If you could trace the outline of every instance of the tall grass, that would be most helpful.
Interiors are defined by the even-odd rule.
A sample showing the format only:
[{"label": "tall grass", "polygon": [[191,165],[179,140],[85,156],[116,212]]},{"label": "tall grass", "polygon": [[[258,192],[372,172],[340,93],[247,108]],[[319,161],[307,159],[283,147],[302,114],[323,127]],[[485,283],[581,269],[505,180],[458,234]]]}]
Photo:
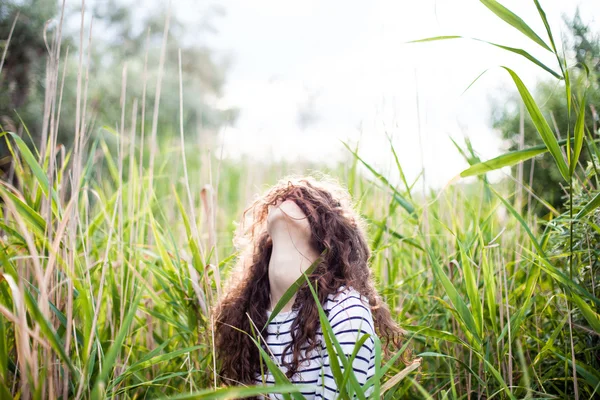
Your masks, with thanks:
[{"label": "tall grass", "polygon": [[[233,224],[253,193],[289,172],[306,173],[311,166],[260,165],[217,159],[210,150],[186,141],[183,129],[178,139],[160,138],[157,126],[143,127],[146,99],[127,98],[127,68],[123,68],[122,115],[118,128],[90,132],[85,94],[89,75],[81,50],[77,83],[77,105],[62,104],[60,28],[51,44],[41,147],[28,147],[26,134],[1,132],[13,153],[14,182],[0,182],[0,398],[130,398],[174,396],[181,398],[235,398],[276,391],[298,400],[300,388],[290,385],[262,348],[263,359],[278,381],[277,387],[217,388],[211,308],[222,294],[221,285],[235,256],[231,243]],[[513,70],[507,68],[546,146],[524,149],[482,163],[470,146],[460,150],[471,165],[462,176],[479,175],[551,151],[569,189],[568,211],[545,224],[521,213],[514,207],[512,182],[492,187],[483,176],[475,183],[459,183],[424,199],[413,193],[410,181],[397,187],[360,157],[360,148],[348,146],[350,161],[326,172],[346,183],[362,215],[370,222],[372,265],[381,292],[406,333],[406,347],[415,349],[415,363],[402,366],[399,352],[390,360],[382,360],[380,344],[376,339],[376,376],[361,388],[346,366],[353,360],[342,355],[333,369],[343,398],[522,398],[592,398],[600,391],[598,267],[600,232],[596,134],[583,124],[586,107],[581,95],[570,92],[569,67],[557,50],[543,11],[537,4],[549,38],[544,41],[518,17],[493,0],[481,2],[544,49],[555,53],[558,69],[545,66],[523,50],[509,47],[562,80],[574,122],[566,140],[557,141],[528,89]],[[59,118],[65,107],[77,109],[74,149],[61,149],[55,141]],[[338,345],[321,313],[327,348],[334,353]],[[580,151],[590,151],[593,166],[578,166]],[[153,122],[159,111],[160,85],[158,81]],[[396,158],[399,176],[405,177],[392,145],[388,151]],[[86,39],[82,28],[81,49]]]}]

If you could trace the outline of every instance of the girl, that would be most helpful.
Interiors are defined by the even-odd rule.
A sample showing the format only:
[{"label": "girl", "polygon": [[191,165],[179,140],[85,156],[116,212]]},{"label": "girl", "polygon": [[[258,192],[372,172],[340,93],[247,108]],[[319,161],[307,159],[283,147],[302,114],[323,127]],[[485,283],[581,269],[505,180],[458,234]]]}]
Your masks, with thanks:
[{"label": "girl", "polygon": [[[339,391],[334,380],[320,324],[316,303],[307,284],[301,285],[295,295],[267,326],[265,326],[272,310],[289,287],[316,261],[316,267],[309,276],[334,333],[346,354],[352,354],[356,343],[364,334],[372,335],[361,346],[353,363],[354,374],[362,386],[374,373],[374,335],[382,337],[385,351],[392,344],[398,348],[402,331],[391,317],[387,306],[376,292],[368,265],[370,254],[362,221],[351,206],[347,192],[331,182],[309,178],[282,180],[251,205],[243,215],[252,219],[249,227],[238,236],[245,248],[228,283],[225,294],[215,313],[215,334],[216,354],[221,366],[219,373],[224,383],[230,385],[274,384],[274,378],[264,365],[261,376],[261,355],[251,339],[252,332],[261,332],[262,345],[275,362],[292,382],[313,385],[318,389],[301,393],[308,399],[333,399]],[[270,398],[282,398],[279,394]]]}]

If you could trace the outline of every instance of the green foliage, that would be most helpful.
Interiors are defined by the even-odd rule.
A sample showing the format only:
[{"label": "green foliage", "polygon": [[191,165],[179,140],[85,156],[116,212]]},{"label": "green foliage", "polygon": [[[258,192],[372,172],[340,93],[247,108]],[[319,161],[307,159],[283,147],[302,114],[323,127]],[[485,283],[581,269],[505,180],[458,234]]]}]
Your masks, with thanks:
[{"label": "green foliage", "polygon": [[[86,13],[82,44],[78,33],[63,27],[62,58],[58,78],[63,104],[76,105],[78,79],[82,80],[81,97],[86,99],[88,106],[85,129],[94,135],[104,133],[99,129],[104,122],[112,126],[121,120],[121,84],[124,67],[128,78],[126,109],[129,118],[134,99],[138,99],[140,108],[145,91],[146,107],[143,123],[148,136],[152,125],[156,78],[159,72],[160,45],[166,12],[162,7],[147,8],[144,15],[133,15],[126,5],[113,0],[94,4],[92,11]],[[0,80],[0,125],[4,130],[16,132],[25,128],[21,120],[26,121],[34,142],[38,147],[42,137],[45,94],[46,64],[49,55],[43,36],[47,21],[61,19],[60,3],[55,0],[34,0],[16,1],[10,0],[0,3],[0,39],[7,39],[13,22],[19,12],[12,39],[3,43],[0,52],[8,45],[6,58]],[[176,61],[178,49],[182,51],[185,102],[184,117],[185,131],[192,135],[204,135],[208,141],[219,127],[232,123],[237,115],[236,109],[220,109],[214,106],[214,99],[221,96],[228,64],[227,60],[216,57],[212,50],[196,39],[192,45],[185,37],[192,35],[197,38],[211,35],[212,20],[219,15],[219,8],[204,11],[204,22],[193,27],[185,26],[172,14],[170,23],[171,28],[167,43],[166,58]],[[163,127],[158,134],[162,136],[176,135],[179,111],[179,81],[176,63],[167,63],[164,73],[158,125]],[[73,146],[76,112],[61,114],[57,142],[69,148]],[[67,2],[63,19],[71,25],[80,26],[80,10]],[[78,78],[80,51],[84,68],[88,68],[89,74]],[[48,24],[48,39],[57,33],[55,24]],[[89,44],[89,21],[93,15],[92,40]],[[4,143],[0,143],[0,157],[8,155]],[[62,67],[67,66],[63,84]],[[138,130],[142,125],[142,120],[138,117]],[[94,121],[103,121],[98,127]]]},{"label": "green foliage", "polygon": [[[44,103],[44,75],[46,66],[45,62],[47,51],[42,34],[47,21],[55,16],[58,10],[58,4],[56,0],[36,0],[10,1],[0,2],[0,58],[6,49],[6,53],[0,74],[0,124],[5,130],[16,131],[19,124],[19,117],[14,110],[18,110],[20,116],[27,121],[31,121],[31,127],[38,133],[41,126],[41,111]],[[0,158],[9,154],[3,139],[0,143]],[[55,33],[54,27],[48,27],[49,35]],[[7,41],[10,35],[10,43]]]},{"label": "green foliage", "polygon": [[[600,43],[598,35],[593,33],[590,28],[583,23],[577,11],[574,18],[566,21],[571,33],[570,50],[576,59],[569,71],[570,89],[575,95],[575,100],[580,108],[576,114],[571,108],[571,99],[564,96],[565,84],[552,80],[540,81],[534,91],[543,113],[550,122],[550,127],[561,138],[573,137],[578,127],[588,127],[590,135],[597,135],[598,125],[596,110],[600,107]],[[531,186],[533,192],[555,208],[560,209],[564,202],[565,191],[560,183],[565,181],[550,154],[544,154],[523,164],[523,175],[525,183]],[[493,126],[499,130],[504,138],[510,141],[510,151],[519,150],[520,134],[520,97],[512,96],[506,101],[494,105]],[[524,147],[528,148],[543,144],[528,113],[524,120]],[[539,215],[548,214],[548,208],[533,198],[530,205]],[[579,157],[573,157],[584,165],[590,159],[589,152],[584,145]],[[584,123],[577,122],[582,110],[581,105],[585,105]],[[512,173],[516,175],[516,167]]]},{"label": "green foliage", "polygon": [[[573,212],[577,214],[577,222],[574,226],[572,239],[570,235],[570,216],[567,211],[548,223],[549,235],[548,245],[551,256],[557,257],[557,267],[567,270],[565,255],[569,253],[569,244],[572,240],[573,246],[573,255],[576,259],[578,267],[574,274],[574,280],[590,293],[597,293],[600,289],[600,282],[596,279],[600,273],[600,210],[597,203],[595,208],[586,214],[578,213],[590,204],[594,204],[594,198],[598,196],[598,191],[587,191],[584,186],[578,184],[574,186],[573,205]],[[596,174],[591,170],[592,178]],[[600,369],[600,363],[596,368]],[[567,203],[567,207],[571,204]]]},{"label": "green foliage", "polygon": [[[45,153],[27,147],[19,134],[0,132],[14,156],[15,185],[0,180],[0,398],[142,398],[213,399],[240,398],[279,391],[286,398],[302,399],[299,386],[293,386],[270,358],[260,339],[261,326],[250,332],[266,366],[277,380],[276,386],[218,387],[214,357],[212,315],[235,257],[231,243],[234,221],[257,187],[272,183],[288,172],[308,173],[313,165],[269,165],[216,159],[202,143],[185,144],[168,137],[158,139],[162,152],[147,154],[133,122],[116,130],[105,128],[119,149],[116,153],[100,135],[81,150],[65,153],[65,163],[54,163],[59,156],[51,143]],[[373,252],[370,262],[379,290],[396,319],[407,332],[401,349],[384,355],[383,344],[375,337],[375,375],[361,388],[350,366],[355,355],[345,356],[320,306],[318,310],[326,347],[332,356],[332,371],[343,398],[419,398],[452,399],[477,398],[590,398],[597,396],[600,383],[598,352],[600,317],[599,280],[600,217],[596,128],[587,111],[594,102],[596,64],[581,68],[587,75],[570,72],[556,48],[542,8],[536,3],[550,41],[548,46],[522,19],[493,0],[484,2],[489,9],[542,47],[555,53],[565,90],[550,98],[571,125],[562,141],[549,126],[551,121],[516,73],[507,68],[532,118],[528,130],[539,144],[482,162],[468,141],[466,150],[454,144],[471,166],[463,175],[481,175],[475,184],[460,183],[418,200],[404,178],[400,189],[359,155],[360,148],[346,145],[351,160],[326,171],[348,184],[362,214],[369,222]],[[546,153],[568,195],[565,211],[542,226],[531,213],[523,215],[514,202],[510,184],[491,186],[484,176],[486,172]],[[397,361],[412,348],[418,353],[414,363],[403,366]],[[292,296],[300,281],[289,290],[273,314]],[[405,177],[395,149],[391,148],[400,177]],[[366,167],[367,177],[358,173],[357,164]],[[187,181],[184,166],[194,179]],[[165,130],[175,130],[166,119]],[[318,304],[315,288],[307,281]],[[581,97],[587,84],[586,101]]]}]

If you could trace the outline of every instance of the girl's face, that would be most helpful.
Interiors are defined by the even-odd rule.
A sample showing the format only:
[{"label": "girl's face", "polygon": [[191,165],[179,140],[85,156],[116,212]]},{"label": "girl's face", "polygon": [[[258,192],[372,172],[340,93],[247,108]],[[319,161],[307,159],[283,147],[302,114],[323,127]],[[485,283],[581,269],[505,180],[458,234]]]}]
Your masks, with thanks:
[{"label": "girl's face", "polygon": [[310,226],[307,216],[297,204],[292,200],[280,200],[277,204],[268,207],[267,230],[271,236],[281,230],[292,229],[301,232],[309,237],[311,233]]}]

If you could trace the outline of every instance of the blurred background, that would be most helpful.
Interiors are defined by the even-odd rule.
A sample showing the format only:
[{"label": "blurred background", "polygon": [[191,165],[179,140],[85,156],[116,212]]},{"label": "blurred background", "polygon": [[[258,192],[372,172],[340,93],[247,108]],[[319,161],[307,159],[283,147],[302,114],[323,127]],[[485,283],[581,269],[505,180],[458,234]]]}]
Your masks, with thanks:
[{"label": "blurred background", "polygon": [[[232,238],[252,197],[289,173],[325,172],[347,187],[367,225],[371,255],[369,263],[380,292],[423,364],[419,382],[395,364],[381,380],[389,398],[487,398],[596,398],[600,385],[600,208],[598,150],[600,91],[600,0],[313,1],[256,1],[0,0],[0,398],[156,398],[207,389],[202,396],[219,386],[212,320],[238,256]],[[458,177],[470,164],[480,175],[475,179]],[[486,161],[502,153],[488,174]],[[515,154],[511,151],[539,145],[539,149]],[[240,397],[237,388],[217,396]],[[519,80],[534,94],[530,100]],[[515,70],[514,80],[502,66]],[[537,118],[539,135],[529,113]]]},{"label": "blurred background", "polygon": [[[550,114],[561,107],[554,99],[559,83],[549,74],[518,55],[470,38],[475,38],[526,50],[546,65],[554,65],[553,56],[496,17],[477,1],[419,1],[321,2],[309,0],[300,2],[224,0],[220,2],[179,0],[174,2],[112,0],[85,2],[82,21],[80,2],[66,1],[62,45],[68,52],[62,104],[73,104],[76,97],[78,62],[89,67],[89,75],[82,77],[87,95],[87,135],[107,134],[103,125],[116,129],[122,116],[120,100],[123,70],[126,65],[128,107],[143,95],[144,75],[147,81],[146,126],[151,124],[163,33],[167,15],[170,23],[157,124],[159,140],[179,135],[179,100],[178,49],[182,52],[184,131],[187,141],[200,143],[221,158],[272,163],[289,162],[331,166],[352,156],[342,145],[359,146],[361,157],[397,182],[398,175],[387,139],[391,139],[408,180],[424,190],[444,188],[468,164],[452,142],[464,147],[467,140],[482,160],[519,146],[520,105],[508,73],[498,67],[505,64],[517,72]],[[5,130],[22,130],[24,121],[36,144],[40,144],[35,132],[42,132],[47,46],[43,38],[54,36],[62,2],[47,0],[4,0],[0,5],[0,38],[7,38],[17,15],[11,46],[4,63],[0,91],[0,121]],[[561,47],[573,61],[587,59],[599,68],[598,19],[600,15],[600,2],[593,0],[546,0],[542,2]],[[526,165],[524,174],[535,173],[534,190],[558,207],[561,193],[544,193],[548,182],[559,177],[555,167],[533,170]],[[538,32],[545,30],[533,2],[507,0],[503,4],[527,21]],[[70,107],[60,115],[59,144],[71,146],[76,116]],[[526,115],[523,145],[538,144],[539,139]],[[459,35],[465,38],[443,42],[409,43],[414,40],[440,35]],[[553,113],[557,132],[565,132],[566,116]],[[491,175],[496,180],[511,173],[506,169]],[[147,53],[147,76],[143,71]]]}]

